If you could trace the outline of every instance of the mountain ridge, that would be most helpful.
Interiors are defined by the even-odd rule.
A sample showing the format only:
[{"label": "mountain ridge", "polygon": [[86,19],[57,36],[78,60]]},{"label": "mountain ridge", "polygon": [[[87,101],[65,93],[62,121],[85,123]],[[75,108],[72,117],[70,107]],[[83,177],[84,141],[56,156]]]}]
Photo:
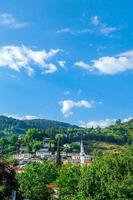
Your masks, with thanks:
[{"label": "mountain ridge", "polygon": [[24,119],[26,120],[15,119],[15,118],[2,115],[0,115],[0,133],[1,135],[6,134],[10,134],[14,133],[19,134],[23,134],[27,129],[31,128],[42,129],[56,129],[54,130],[60,129],[77,128],[78,128],[78,126],[67,123],[54,120],[44,119]]}]

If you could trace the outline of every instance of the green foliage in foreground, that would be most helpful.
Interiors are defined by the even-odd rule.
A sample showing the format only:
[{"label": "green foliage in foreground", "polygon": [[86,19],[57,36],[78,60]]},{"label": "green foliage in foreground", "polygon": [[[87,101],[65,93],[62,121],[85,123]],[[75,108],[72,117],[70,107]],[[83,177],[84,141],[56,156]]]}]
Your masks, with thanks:
[{"label": "green foliage in foreground", "polygon": [[127,146],[122,148],[122,149],[115,153],[108,153],[104,156],[96,157],[92,164],[81,167],[69,163],[58,168],[53,164],[49,162],[37,163],[32,162],[27,165],[24,173],[17,175],[17,179],[19,184],[19,190],[24,198],[32,200],[51,200],[50,193],[47,187],[47,183],[51,183],[56,181],[59,187],[59,199],[62,200],[133,200],[133,146]]},{"label": "green foliage in foreground", "polygon": [[60,196],[61,200],[117,200],[133,200],[133,146],[129,147],[125,147],[119,152],[115,154],[111,153],[104,156],[97,158],[91,165],[85,166],[79,170],[76,166],[70,165],[63,166],[60,172],[59,180]]},{"label": "green foliage in foreground", "polygon": [[50,197],[50,192],[47,187],[47,184],[52,182],[55,181],[57,175],[55,166],[49,162],[40,163],[30,162],[25,168],[25,172],[17,175],[17,179],[20,187],[19,189],[22,194],[23,197],[27,199],[34,200],[48,200]]},{"label": "green foliage in foreground", "polygon": [[92,163],[92,165],[84,167],[82,170],[80,179],[79,184],[79,191],[84,197],[86,200],[86,197],[90,197],[90,199],[100,200],[109,199],[107,200],[122,199],[133,199],[133,147],[129,147],[131,148],[124,148],[120,153],[114,154],[108,154],[96,160]]},{"label": "green foliage in foreground", "polygon": [[62,167],[59,173],[60,174],[58,179],[58,183],[60,192],[60,196],[73,195],[75,195],[77,193],[78,189],[78,184],[80,176],[80,170],[79,166],[74,165],[70,163],[67,164],[63,166]]}]

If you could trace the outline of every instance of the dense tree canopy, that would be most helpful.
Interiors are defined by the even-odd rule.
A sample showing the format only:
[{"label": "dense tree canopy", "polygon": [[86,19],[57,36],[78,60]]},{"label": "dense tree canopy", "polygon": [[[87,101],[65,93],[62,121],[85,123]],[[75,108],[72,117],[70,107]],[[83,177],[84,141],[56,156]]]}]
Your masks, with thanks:
[{"label": "dense tree canopy", "polygon": [[89,166],[85,166],[82,170],[79,185],[79,192],[86,198],[94,199],[98,200],[111,199],[109,200],[120,199],[132,199],[133,197],[133,147],[123,148],[121,152],[117,152],[116,154],[111,153],[97,159]]},{"label": "dense tree canopy", "polygon": [[[133,139],[133,120],[123,123],[119,120],[117,120],[116,124],[102,129],[100,127],[87,129],[74,127],[65,128],[51,129],[43,129],[43,125],[44,121],[29,121],[28,124],[33,124],[24,127],[25,134],[20,137],[16,134],[13,134],[12,130],[16,131],[24,126],[27,122],[23,121],[22,122],[15,120],[2,117],[2,122],[0,129],[5,130],[1,132],[0,145],[0,156],[5,157],[5,161],[10,164],[15,164],[16,162],[11,155],[18,152],[22,149],[27,149],[28,152],[34,153],[43,146],[44,143],[43,138],[49,138],[49,144],[54,144],[53,151],[57,150],[57,160],[58,166],[50,163],[51,162],[35,163],[29,163],[25,168],[25,172],[17,176],[17,178],[19,185],[19,189],[25,199],[26,198],[33,200],[50,199],[50,192],[48,189],[47,184],[56,181],[59,186],[61,200],[102,200],[106,199],[111,200],[117,199],[120,200],[133,199],[133,145],[132,147]],[[80,148],[79,143],[82,134],[85,146],[85,151],[91,153],[93,156],[93,163],[80,169],[80,166],[76,166],[71,164],[63,165],[61,167],[61,162],[60,151],[73,152],[79,152]],[[98,143],[106,145],[116,145],[115,149],[111,146],[108,153],[104,149],[104,147],[100,148],[98,147]],[[0,183],[0,193],[3,194],[5,190],[5,186]],[[65,148],[63,147],[65,143],[70,144]],[[128,145],[121,150],[121,145]],[[90,148],[90,143],[92,143],[95,141],[94,145]],[[8,127],[7,124],[10,120],[10,124]]]},{"label": "dense tree canopy", "polygon": [[56,121],[44,119],[24,120],[20,120],[9,117],[4,116],[0,116],[0,135],[2,136],[4,134],[13,134],[11,133],[21,134],[25,133],[29,128],[33,128],[42,130],[47,129],[54,130],[65,129],[75,127],[77,126],[69,125],[71,124]]},{"label": "dense tree canopy", "polygon": [[76,194],[78,190],[78,184],[80,176],[80,170],[79,166],[76,166],[70,163],[67,164],[62,166],[62,167],[59,173],[58,183],[59,187],[60,193],[61,198],[63,198],[67,196],[72,195],[72,196]]},{"label": "dense tree canopy", "polygon": [[[116,152],[111,152],[104,155],[100,155],[98,154],[91,164],[83,166],[76,165],[69,163],[61,166],[57,168],[56,165],[50,162],[46,161],[39,163],[32,162],[26,165],[24,173],[18,174],[15,181],[14,171],[11,172],[11,177],[9,176],[9,182],[15,183],[16,186],[19,185],[19,192],[24,198],[32,200],[51,200],[51,192],[48,188],[48,184],[51,183],[56,182],[59,187],[59,196],[60,200],[107,200],[112,200],[116,199],[121,200],[133,200],[133,145],[123,147]],[[7,196],[7,191],[5,185],[8,186],[7,182],[5,182],[5,176],[8,177],[8,171],[2,171],[5,168],[1,168],[1,178],[0,191],[0,195],[3,195],[3,199]],[[9,157],[10,163],[11,162]]]},{"label": "dense tree canopy", "polygon": [[40,163],[42,164],[38,163],[32,162],[28,164],[25,168],[24,174],[23,172],[20,176],[20,174],[17,175],[17,179],[19,183],[21,192],[23,197],[27,199],[34,200],[46,200],[50,198],[50,192],[47,187],[47,184],[52,182],[55,181],[57,174],[56,169],[54,165],[50,163],[45,161],[46,162]]}]

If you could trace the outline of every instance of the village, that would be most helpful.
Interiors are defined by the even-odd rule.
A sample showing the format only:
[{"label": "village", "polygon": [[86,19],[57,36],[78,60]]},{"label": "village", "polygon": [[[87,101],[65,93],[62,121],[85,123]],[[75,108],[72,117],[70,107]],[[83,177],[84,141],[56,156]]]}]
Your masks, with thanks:
[{"label": "village", "polygon": [[[50,138],[44,138],[43,143],[43,148],[41,148],[35,152],[31,153],[25,153],[25,148],[20,148],[19,153],[17,153],[13,154],[13,158],[17,160],[17,164],[15,168],[16,172],[20,173],[24,171],[24,167],[30,162],[34,162],[41,163],[45,160],[46,160],[50,161],[54,163],[56,161],[56,157],[57,153],[52,151],[53,145],[50,144]],[[81,164],[79,165],[90,164],[92,161],[92,156],[86,154],[84,148],[83,140],[81,138],[81,141],[76,143],[78,144],[80,148],[80,152],[79,153],[69,152],[69,153],[62,151],[60,152],[61,160],[62,164],[71,163],[77,165]],[[64,144],[63,147],[65,148],[69,148],[70,146],[70,144]]]}]

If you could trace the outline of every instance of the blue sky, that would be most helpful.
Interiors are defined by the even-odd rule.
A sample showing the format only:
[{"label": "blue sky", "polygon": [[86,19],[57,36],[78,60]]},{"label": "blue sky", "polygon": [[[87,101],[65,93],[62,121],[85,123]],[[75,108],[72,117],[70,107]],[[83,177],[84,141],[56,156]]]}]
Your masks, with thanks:
[{"label": "blue sky", "polygon": [[104,125],[112,123],[118,118],[125,119],[133,116],[132,106],[133,102],[133,16],[132,8],[133,6],[133,1],[129,0],[73,0],[25,0],[21,1],[15,0],[4,0],[0,2],[0,113],[17,117],[27,118],[38,117],[52,119],[90,127],[92,125]]}]

